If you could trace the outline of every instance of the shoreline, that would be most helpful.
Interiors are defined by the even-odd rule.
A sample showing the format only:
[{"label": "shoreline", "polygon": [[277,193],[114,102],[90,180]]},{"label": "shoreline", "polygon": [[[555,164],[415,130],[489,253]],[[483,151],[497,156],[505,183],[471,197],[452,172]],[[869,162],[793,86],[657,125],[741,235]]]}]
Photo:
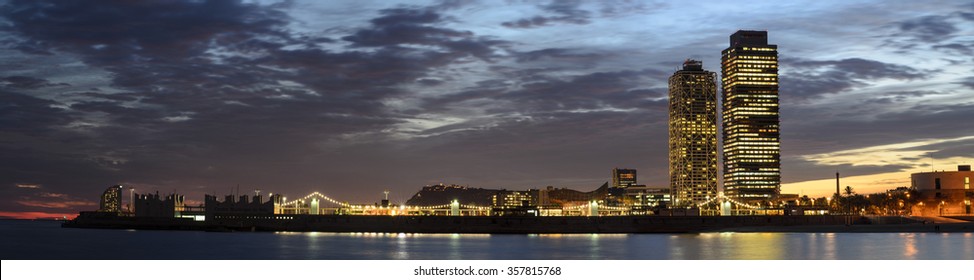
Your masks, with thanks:
[{"label": "shoreline", "polygon": [[540,234],[655,233],[751,232],[832,232],[836,233],[903,232],[974,232],[974,222],[936,223],[923,223],[916,219],[894,216],[890,217],[838,216],[605,216],[601,217],[557,216],[538,217],[530,216],[360,216],[338,215],[298,215],[294,216],[271,216],[253,219],[215,219],[202,222],[176,218],[82,217],[62,223],[62,227],[77,228],[208,231],[213,232],[346,232],[425,233],[516,234]]}]

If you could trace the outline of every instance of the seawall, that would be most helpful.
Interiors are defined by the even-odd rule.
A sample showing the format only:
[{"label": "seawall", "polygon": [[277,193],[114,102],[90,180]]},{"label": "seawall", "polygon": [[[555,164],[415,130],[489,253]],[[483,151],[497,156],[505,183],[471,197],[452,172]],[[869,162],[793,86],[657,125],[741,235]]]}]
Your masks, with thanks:
[{"label": "seawall", "polygon": [[753,231],[758,228],[767,231],[789,231],[802,229],[831,228],[840,230],[846,226],[869,223],[868,219],[861,216],[614,216],[592,217],[566,216],[543,217],[521,216],[366,216],[340,215],[279,215],[253,219],[215,219],[199,222],[188,219],[166,218],[106,217],[81,217],[65,223],[63,227],[171,230],[242,231],[281,231],[358,232],[455,233],[671,233],[683,233],[725,231]]}]

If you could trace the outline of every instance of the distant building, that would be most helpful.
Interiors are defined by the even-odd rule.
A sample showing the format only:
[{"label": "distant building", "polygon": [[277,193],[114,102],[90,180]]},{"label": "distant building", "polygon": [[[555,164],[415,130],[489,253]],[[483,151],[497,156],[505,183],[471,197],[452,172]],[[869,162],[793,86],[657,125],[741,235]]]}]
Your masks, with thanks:
[{"label": "distant building", "polygon": [[684,62],[682,70],[675,72],[669,79],[669,163],[670,189],[675,206],[686,207],[702,203],[717,195],[718,174],[717,157],[717,96],[716,73],[704,70],[700,61],[688,60]]},{"label": "distant building", "polygon": [[970,168],[970,165],[959,165],[957,171],[939,171],[915,173],[911,174],[911,180],[912,186],[919,194],[924,206],[921,212],[926,215],[972,214],[971,204],[974,199],[974,190],[971,189],[971,179],[974,175]]},{"label": "distant building", "polygon": [[441,205],[450,203],[454,200],[458,201],[462,204],[485,206],[492,205],[492,199],[494,194],[500,190],[496,189],[472,188],[460,185],[450,185],[439,184],[435,185],[429,185],[422,187],[420,191],[414,194],[411,198],[406,201],[405,205],[422,206],[428,206]]},{"label": "distant building", "polygon": [[137,217],[177,217],[185,206],[184,203],[184,196],[176,194],[171,194],[165,197],[160,197],[159,193],[154,194],[138,194],[134,195],[135,215]]},{"label": "distant building", "polygon": [[[536,206],[537,204],[533,195],[532,197],[532,191],[514,191],[502,190],[493,195],[492,200],[493,206],[502,208],[507,207],[521,207]],[[535,189],[534,193],[538,192]]]},{"label": "distant building", "polygon": [[115,185],[105,190],[101,197],[100,204],[99,212],[104,212],[121,213],[122,197],[122,192],[123,186],[119,185]]},{"label": "distant building", "polygon": [[650,187],[643,185],[633,185],[625,190],[625,200],[626,204],[631,206],[634,214],[649,214],[655,209],[668,207],[671,202],[671,193],[669,188],[665,187]]},{"label": "distant building", "polygon": [[637,174],[635,169],[626,169],[614,168],[612,171],[612,186],[618,188],[622,188],[637,184]]},{"label": "distant building", "polygon": [[583,192],[567,188],[557,188],[550,186],[538,189],[520,190],[473,188],[453,185],[454,186],[437,185],[424,187],[407,201],[404,205],[417,206],[434,206],[448,204],[455,200],[464,205],[502,207],[523,205],[523,201],[529,201],[528,205],[552,208],[579,204],[605,200],[609,197],[609,192],[613,189],[622,190],[626,188],[611,188],[608,180],[596,189],[588,192]]},{"label": "distant building", "polygon": [[600,187],[595,190],[587,192],[583,192],[566,188],[560,188],[548,187],[546,190],[547,199],[550,204],[559,205],[570,205],[578,203],[588,203],[594,200],[604,200],[609,194],[610,189],[609,182],[605,182]]},{"label": "distant building", "polygon": [[748,31],[742,30],[730,35],[730,46],[722,52],[722,84],[723,174],[724,193],[735,200],[747,203],[769,201],[780,192],[780,154],[778,60],[777,45],[768,44],[767,31]]},{"label": "distant building", "polygon": [[439,184],[435,185],[428,185],[423,187],[421,191],[438,191],[459,190],[463,190],[467,189],[465,186],[453,184],[449,185]]},{"label": "distant building", "polygon": [[[205,220],[210,221],[224,219],[234,219],[248,217],[269,217],[275,214],[283,214],[281,210],[281,205],[283,202],[282,196],[278,194],[273,194],[268,201],[263,201],[262,196],[256,195],[251,199],[246,195],[240,195],[238,200],[232,195],[227,195],[223,201],[219,201],[216,196],[208,195],[205,196]],[[317,200],[313,200],[315,205],[304,208],[309,209],[314,208],[313,212],[317,212]],[[292,213],[295,214],[321,214],[319,213]]]}]

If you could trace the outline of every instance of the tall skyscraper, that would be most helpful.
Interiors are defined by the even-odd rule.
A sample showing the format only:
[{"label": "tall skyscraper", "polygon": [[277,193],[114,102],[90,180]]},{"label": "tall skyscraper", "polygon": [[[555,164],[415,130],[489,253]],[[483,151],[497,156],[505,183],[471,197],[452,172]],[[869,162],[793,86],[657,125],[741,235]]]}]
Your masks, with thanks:
[{"label": "tall skyscraper", "polygon": [[730,46],[722,52],[722,76],[723,176],[724,190],[726,195],[739,201],[750,203],[768,200],[780,193],[780,151],[778,65],[777,45],[768,45],[767,31],[748,31],[742,30],[730,35]]},{"label": "tall skyscraper", "polygon": [[673,205],[679,207],[692,206],[717,196],[718,171],[717,148],[717,80],[716,73],[704,70],[700,61],[688,60],[683,64],[683,69],[676,72],[669,78],[669,167],[671,196]]}]

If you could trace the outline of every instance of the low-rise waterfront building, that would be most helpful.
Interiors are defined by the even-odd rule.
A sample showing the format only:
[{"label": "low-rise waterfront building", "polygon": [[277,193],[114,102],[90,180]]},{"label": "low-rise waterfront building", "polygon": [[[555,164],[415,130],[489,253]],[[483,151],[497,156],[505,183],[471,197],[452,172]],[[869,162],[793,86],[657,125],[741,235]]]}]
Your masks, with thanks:
[{"label": "low-rise waterfront building", "polygon": [[920,196],[920,204],[918,204],[919,211],[924,215],[967,215],[974,214],[971,204],[974,199],[974,190],[971,189],[971,180],[974,176],[970,165],[959,165],[956,171],[936,171],[915,173],[911,174],[911,179],[912,187],[917,191]]}]

